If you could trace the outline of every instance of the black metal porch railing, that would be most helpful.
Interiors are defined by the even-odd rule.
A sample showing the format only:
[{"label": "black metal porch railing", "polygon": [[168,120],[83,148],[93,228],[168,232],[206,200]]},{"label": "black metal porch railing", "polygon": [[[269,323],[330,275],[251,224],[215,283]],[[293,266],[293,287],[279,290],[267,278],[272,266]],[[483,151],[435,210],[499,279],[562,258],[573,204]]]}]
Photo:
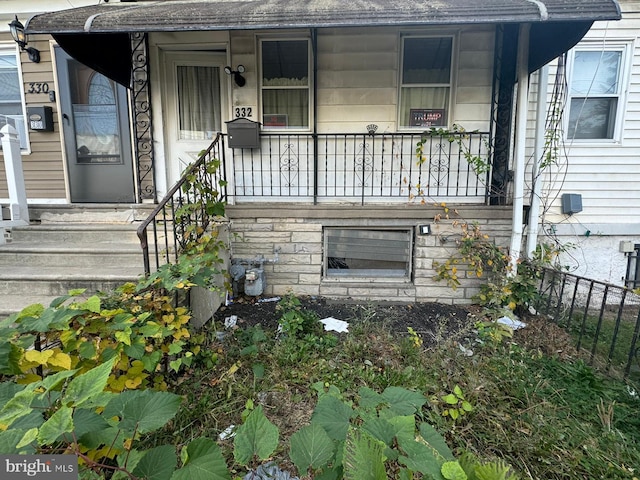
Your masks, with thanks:
[{"label": "black metal porch railing", "polygon": [[[215,201],[225,201],[227,193],[224,178],[225,167],[224,146],[224,137],[219,133],[210,146],[194,163],[189,166],[180,179],[168,192],[163,199],[144,222],[138,227],[137,232],[142,249],[145,273],[147,275],[168,263],[174,263],[185,246],[205,233],[214,215],[205,208]],[[212,165],[216,161],[221,163],[217,168]]]},{"label": "black metal porch railing", "polygon": [[248,201],[269,198],[273,200],[294,198],[298,201],[320,202],[325,201],[371,202],[390,201],[404,201],[415,197],[445,201],[449,199],[464,199],[474,202],[485,202],[489,193],[490,168],[478,169],[478,164],[490,165],[490,134],[481,132],[436,132],[425,136],[426,140],[422,149],[422,159],[417,158],[416,148],[423,135],[419,133],[367,134],[310,134],[262,133],[260,149],[234,149],[230,163],[231,186],[230,193],[235,199]]},{"label": "black metal porch railing", "polygon": [[640,381],[640,296],[626,288],[578,276],[552,269],[545,268],[540,271],[539,293],[542,299],[536,307],[538,312],[546,314],[574,336],[576,349],[588,352],[589,363],[603,366],[608,373],[621,373],[623,377]]}]

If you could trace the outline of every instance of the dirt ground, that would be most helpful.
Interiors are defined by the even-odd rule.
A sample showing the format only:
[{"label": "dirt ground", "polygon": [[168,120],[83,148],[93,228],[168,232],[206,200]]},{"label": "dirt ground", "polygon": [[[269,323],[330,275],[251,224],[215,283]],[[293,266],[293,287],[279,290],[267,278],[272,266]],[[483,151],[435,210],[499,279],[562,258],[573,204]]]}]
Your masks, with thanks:
[{"label": "dirt ground", "polygon": [[[437,302],[402,304],[390,302],[364,302],[331,300],[321,297],[301,297],[302,307],[317,313],[320,319],[331,317],[349,322],[356,319],[381,322],[394,333],[406,334],[409,326],[423,339],[425,347],[435,344],[439,338],[444,338],[472,329],[475,322],[482,318],[476,305],[451,305]],[[526,348],[539,351],[544,354],[570,358],[577,356],[570,336],[562,329],[543,317],[527,315],[519,318],[526,323],[527,327],[514,332],[514,340]],[[259,299],[252,297],[241,297],[231,304],[220,308],[214,317],[214,321],[223,324],[225,318],[236,314],[239,327],[261,324],[264,329],[276,329],[280,312],[276,311],[277,297],[270,299]]]},{"label": "dirt ground", "polygon": [[[321,319],[329,317],[348,322],[358,319],[383,322],[391,331],[405,333],[410,326],[427,342],[433,341],[438,335],[460,330],[464,326],[474,322],[467,319],[472,314],[469,307],[448,305],[441,303],[421,303],[401,304],[389,302],[363,302],[330,300],[322,297],[301,297],[302,307],[306,310],[315,312]],[[269,299],[263,300],[244,296],[230,305],[221,307],[214,317],[215,321],[224,322],[225,318],[235,314],[238,318],[238,326],[250,326],[260,323],[264,329],[276,329],[280,312],[276,311],[277,300]]]}]

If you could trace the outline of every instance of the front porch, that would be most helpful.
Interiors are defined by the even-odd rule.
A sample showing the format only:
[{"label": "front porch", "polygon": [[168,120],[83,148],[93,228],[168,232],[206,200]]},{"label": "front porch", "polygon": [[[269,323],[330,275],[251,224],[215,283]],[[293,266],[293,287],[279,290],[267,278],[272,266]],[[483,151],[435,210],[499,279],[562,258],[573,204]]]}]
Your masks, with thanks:
[{"label": "front porch", "polygon": [[[489,133],[450,131],[432,129],[423,133],[344,133],[314,134],[272,133],[259,135],[259,148],[221,148],[228,184],[227,192],[229,203],[263,202],[346,203],[352,204],[399,203],[428,201],[486,204],[491,194],[504,193],[491,188],[491,145]],[[228,135],[221,141],[229,143]]]}]

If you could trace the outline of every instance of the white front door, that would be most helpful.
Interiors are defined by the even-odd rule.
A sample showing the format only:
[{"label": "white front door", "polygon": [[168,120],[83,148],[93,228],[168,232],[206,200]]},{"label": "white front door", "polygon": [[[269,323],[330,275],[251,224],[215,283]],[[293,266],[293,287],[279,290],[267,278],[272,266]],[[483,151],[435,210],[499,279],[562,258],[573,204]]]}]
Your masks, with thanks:
[{"label": "white front door", "polygon": [[226,57],[223,53],[205,52],[164,51],[165,79],[164,83],[166,104],[163,111],[167,152],[168,185],[173,185],[179,178],[187,166],[197,160],[201,151],[208,148],[218,132],[222,131],[223,124],[227,119],[226,104],[226,80],[224,70]]}]

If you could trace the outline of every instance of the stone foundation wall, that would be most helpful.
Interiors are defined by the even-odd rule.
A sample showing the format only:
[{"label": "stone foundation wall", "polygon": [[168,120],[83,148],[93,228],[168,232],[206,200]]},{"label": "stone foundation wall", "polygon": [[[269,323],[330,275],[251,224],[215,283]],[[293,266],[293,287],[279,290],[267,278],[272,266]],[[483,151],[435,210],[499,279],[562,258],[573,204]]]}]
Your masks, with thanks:
[{"label": "stone foundation wall", "polygon": [[[251,261],[263,256],[267,285],[264,296],[282,295],[290,291],[299,295],[318,295],[330,298],[376,301],[470,303],[481,281],[471,272],[461,280],[462,285],[454,291],[443,282],[434,282],[434,262],[443,262],[456,251],[456,240],[460,238],[460,227],[455,222],[477,222],[483,232],[500,245],[508,245],[511,228],[511,207],[491,207],[472,205],[455,207],[461,215],[435,222],[434,217],[439,214],[443,216],[443,207],[429,207],[422,205],[374,206],[296,206],[276,204],[229,205],[226,210],[231,223],[231,259]],[[347,227],[414,228],[412,279],[375,278],[349,279],[323,276],[323,230],[327,227]],[[431,225],[431,235],[418,235],[416,226],[426,224]]]}]

